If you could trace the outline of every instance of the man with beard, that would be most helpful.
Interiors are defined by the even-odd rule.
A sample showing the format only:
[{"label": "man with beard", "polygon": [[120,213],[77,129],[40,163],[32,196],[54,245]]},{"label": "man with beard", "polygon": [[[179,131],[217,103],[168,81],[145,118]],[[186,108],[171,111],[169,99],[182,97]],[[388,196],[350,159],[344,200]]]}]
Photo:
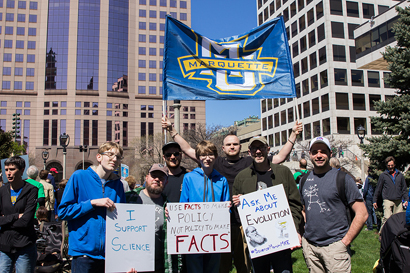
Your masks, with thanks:
[{"label": "man with beard", "polygon": [[339,193],[337,183],[339,170],[331,167],[329,163],[329,159],[331,155],[331,149],[328,139],[321,137],[315,137],[310,144],[310,159],[314,166],[313,171],[309,173],[304,184],[300,186],[300,192],[305,213],[306,218],[305,232],[302,239],[303,252],[307,266],[310,272],[351,272],[351,263],[348,246],[361,230],[367,218],[367,211],[360,192],[351,176],[344,174],[344,189],[346,203],[350,206],[355,213],[355,216],[349,227],[346,210],[346,206]]},{"label": "man with beard", "polygon": [[[236,177],[233,186],[233,202],[237,207],[240,203],[240,195],[247,194],[259,190],[282,184],[284,188],[295,225],[299,233],[299,227],[302,217],[302,207],[299,194],[292,173],[287,167],[271,163],[267,158],[269,147],[265,138],[260,136],[251,139],[249,145],[249,154],[253,160],[253,164],[240,172]],[[271,266],[275,273],[286,272],[292,272],[291,248],[281,251],[252,259],[253,268],[255,273],[269,273]]]},{"label": "man with beard", "polygon": [[182,189],[182,184],[184,176],[187,173],[185,168],[181,167],[180,165],[182,157],[182,153],[181,148],[179,144],[175,142],[169,142],[162,147],[163,155],[165,162],[169,172],[168,174],[168,178],[167,182],[164,186],[163,194],[167,197],[167,202],[179,202]]},{"label": "man with beard", "polygon": [[[253,160],[251,157],[241,157],[240,153],[241,147],[239,138],[233,134],[228,134],[224,139],[222,149],[225,153],[225,157],[220,156],[215,159],[214,169],[227,179],[230,193],[232,194],[232,186],[238,173],[252,164]],[[251,267],[249,257],[246,250],[246,243],[244,243],[239,216],[235,208],[233,208],[233,213],[231,213],[231,253],[225,253],[221,254],[221,265],[219,273],[229,273],[231,269],[233,260],[237,273],[247,273],[251,272]],[[195,151],[183,137],[179,135],[168,119],[165,116],[162,120],[162,127],[168,131],[175,142],[179,144],[182,151],[189,157],[199,164],[199,160],[195,157]],[[273,164],[278,164],[284,161],[292,149],[298,135],[303,129],[302,123],[296,122],[289,139],[279,153],[271,158]]]},{"label": "man with beard", "polygon": [[266,242],[267,242],[267,238],[259,234],[255,227],[251,226],[248,226],[245,231],[246,236],[249,238],[248,240],[251,246],[254,247],[262,245]]},{"label": "man with beard", "polygon": [[168,175],[168,168],[162,164],[153,164],[146,176],[145,185],[147,186],[135,189],[126,193],[126,197],[127,203],[144,204],[148,204],[155,205],[155,269],[154,273],[164,273],[164,253],[165,231],[163,228],[164,222],[164,208],[166,204],[166,198],[163,194],[163,188],[167,181]]}]

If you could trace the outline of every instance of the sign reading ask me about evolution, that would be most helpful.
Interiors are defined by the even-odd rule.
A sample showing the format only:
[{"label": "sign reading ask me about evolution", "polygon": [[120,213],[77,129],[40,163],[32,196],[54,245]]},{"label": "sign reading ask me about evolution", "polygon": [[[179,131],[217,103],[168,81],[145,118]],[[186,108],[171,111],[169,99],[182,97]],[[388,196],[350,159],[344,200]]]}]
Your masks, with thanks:
[{"label": "sign reading ask me about evolution", "polygon": [[167,203],[168,210],[167,233],[167,240],[168,254],[198,254],[231,252],[230,231],[230,216],[229,214],[230,202],[199,202],[195,203]]},{"label": "sign reading ask me about evolution", "polygon": [[299,241],[297,233],[284,189],[282,184],[276,186],[270,187],[247,194],[240,197],[240,203],[238,207],[239,214],[251,257],[252,259],[290,248],[299,245]]}]

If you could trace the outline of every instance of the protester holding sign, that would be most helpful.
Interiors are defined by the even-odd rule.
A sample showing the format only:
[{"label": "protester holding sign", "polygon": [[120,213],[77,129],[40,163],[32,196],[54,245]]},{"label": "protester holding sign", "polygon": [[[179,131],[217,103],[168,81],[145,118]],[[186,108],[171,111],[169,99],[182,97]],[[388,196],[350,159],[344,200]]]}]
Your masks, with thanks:
[{"label": "protester holding sign", "polygon": [[[233,202],[237,207],[240,203],[240,196],[270,187],[282,184],[284,188],[292,216],[297,232],[302,218],[302,207],[299,194],[292,173],[287,167],[270,163],[267,158],[269,147],[265,138],[260,136],[252,138],[249,144],[249,153],[253,160],[253,164],[249,167],[243,170],[236,176],[233,188]],[[272,265],[275,273],[282,272],[292,272],[291,250],[287,249],[278,252],[252,259],[253,268],[255,273],[269,273]],[[257,233],[255,229],[250,229],[245,231],[246,235],[256,242],[263,240]],[[272,223],[272,229],[276,228]]]},{"label": "protester holding sign", "polygon": [[164,272],[164,245],[166,238],[165,239],[164,220],[164,209],[166,205],[166,198],[163,194],[163,188],[167,181],[168,177],[168,168],[162,164],[153,164],[150,169],[148,174],[146,175],[145,188],[142,187],[126,193],[127,203],[144,204],[148,204],[155,205],[155,273],[160,273]]},{"label": "protester holding sign", "polygon": [[[196,168],[191,172],[184,175],[183,185],[180,202],[221,202],[230,200],[228,181],[213,168],[215,161],[218,156],[216,146],[209,141],[201,141],[197,146],[195,150],[196,158],[200,161],[201,167]],[[190,254],[186,258],[187,273],[215,273],[219,272],[220,258],[220,253],[211,253],[209,254]]]},{"label": "protester holding sign", "polygon": [[60,219],[68,221],[69,239],[69,255],[73,256],[72,266],[71,268],[73,273],[82,273],[93,272],[97,273],[104,272],[105,264],[105,249],[106,213],[107,209],[112,211],[115,210],[115,203],[125,203],[125,196],[122,183],[119,176],[113,173],[119,166],[123,157],[123,150],[117,143],[111,142],[106,142],[99,147],[97,156],[98,166],[91,166],[86,170],[78,170],[71,176],[64,191],[62,199],[58,209]]},{"label": "protester holding sign", "polygon": [[[302,242],[305,260],[310,272],[351,272],[351,262],[349,252],[349,245],[358,234],[364,225],[368,215],[367,210],[362,197],[351,176],[344,174],[339,170],[330,166],[329,161],[331,150],[329,140],[323,137],[316,137],[310,143],[310,159],[315,168],[309,174],[303,184],[301,180],[300,192],[306,215],[306,220],[305,231]],[[354,218],[349,228],[348,216],[347,218],[346,206],[351,207],[355,214]],[[343,185],[343,190],[340,190],[339,185]],[[338,183],[340,177],[342,178],[341,183]],[[342,174],[345,176],[338,176]]]}]

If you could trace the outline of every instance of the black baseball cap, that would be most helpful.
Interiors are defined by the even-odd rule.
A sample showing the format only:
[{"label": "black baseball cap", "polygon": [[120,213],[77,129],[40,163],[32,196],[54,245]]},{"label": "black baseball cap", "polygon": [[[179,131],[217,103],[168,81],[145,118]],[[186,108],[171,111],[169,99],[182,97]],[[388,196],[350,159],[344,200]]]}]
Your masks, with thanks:
[{"label": "black baseball cap", "polygon": [[180,151],[181,149],[180,145],[176,142],[170,142],[166,143],[164,146],[163,144],[162,150],[163,154],[165,150],[171,147],[175,147],[179,149]]}]

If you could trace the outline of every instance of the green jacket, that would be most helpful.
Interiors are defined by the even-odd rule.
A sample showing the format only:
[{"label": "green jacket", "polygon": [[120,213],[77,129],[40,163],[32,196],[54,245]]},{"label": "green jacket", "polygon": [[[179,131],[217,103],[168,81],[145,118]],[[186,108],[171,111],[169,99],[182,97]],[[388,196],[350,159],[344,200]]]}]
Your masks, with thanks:
[{"label": "green jacket", "polygon": [[[163,232],[164,236],[163,240],[164,244],[163,246],[164,250],[164,269],[165,269],[164,273],[179,273],[181,272],[182,264],[182,260],[181,255],[178,255],[178,264],[173,266],[172,262],[171,255],[168,255],[167,250],[167,221],[164,221],[163,228]],[[141,188],[134,189],[125,193],[126,199],[126,203],[136,203],[137,200],[141,191],[146,188],[143,187],[139,187]],[[167,198],[163,193],[162,195],[164,202],[163,208],[164,214],[164,219],[166,219],[165,213],[165,209],[167,204]]]},{"label": "green jacket", "polygon": [[[302,218],[302,204],[300,198],[299,192],[297,188],[291,172],[287,167],[281,165],[273,164],[270,161],[270,165],[273,173],[271,177],[273,186],[283,184],[286,196],[287,196],[289,205],[296,228],[299,233],[299,226],[301,222]],[[233,195],[244,194],[250,193],[256,191],[257,187],[257,175],[254,168],[254,163],[252,165],[238,173],[235,179],[233,186]]]}]

